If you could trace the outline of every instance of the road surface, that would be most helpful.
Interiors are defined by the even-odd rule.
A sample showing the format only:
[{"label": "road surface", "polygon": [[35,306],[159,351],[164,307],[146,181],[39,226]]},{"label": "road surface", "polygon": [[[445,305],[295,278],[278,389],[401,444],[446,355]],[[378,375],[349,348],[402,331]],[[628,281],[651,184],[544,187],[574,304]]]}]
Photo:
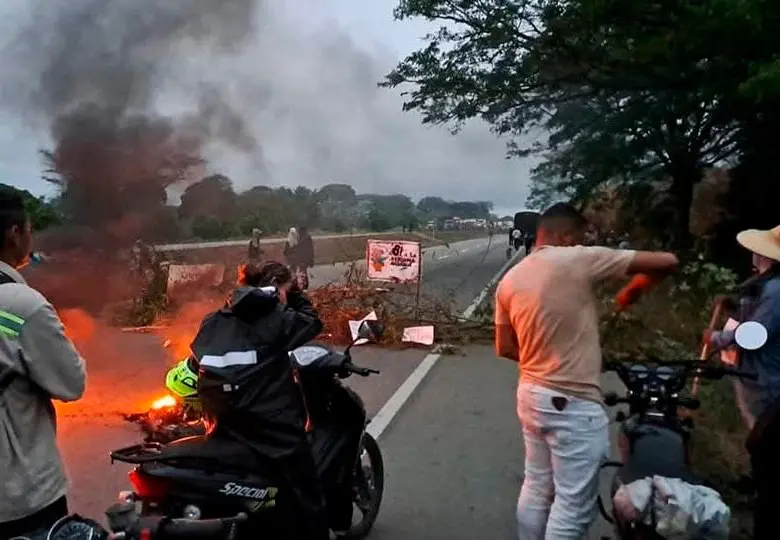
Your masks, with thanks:
[{"label": "road surface", "polygon": [[[477,538],[488,540],[516,540],[515,507],[523,476],[523,443],[515,409],[515,394],[517,382],[517,366],[512,362],[496,358],[491,347],[473,346],[464,349],[461,354],[442,357],[380,439],[386,470],[385,497],[372,540],[469,540]],[[587,536],[588,540],[597,540],[611,533],[600,517]],[[604,379],[608,389],[619,389],[614,378]],[[604,492],[609,482],[605,472],[603,483]]]},{"label": "road surface", "polygon": [[[89,381],[86,397],[78,403],[58,405],[60,442],[72,481],[71,504],[75,512],[101,519],[103,510],[115,499],[117,492],[127,488],[126,474],[130,468],[120,465],[109,465],[108,450],[136,443],[140,439],[137,428],[124,422],[119,414],[146,409],[153,400],[161,395],[164,372],[172,360],[153,335],[123,334],[114,329],[98,328],[95,337],[83,350],[88,366]],[[425,293],[445,296],[463,310],[479,294],[489,280],[506,263],[503,242],[492,243],[486,238],[451,244],[450,248],[440,247],[426,250],[423,263]],[[353,385],[362,395],[371,414],[378,412],[427,355],[424,350],[393,351],[367,348],[355,352],[355,359],[363,365],[383,370],[380,376],[353,381]],[[313,271],[312,285],[339,280],[346,270],[346,265],[317,266]]]}]

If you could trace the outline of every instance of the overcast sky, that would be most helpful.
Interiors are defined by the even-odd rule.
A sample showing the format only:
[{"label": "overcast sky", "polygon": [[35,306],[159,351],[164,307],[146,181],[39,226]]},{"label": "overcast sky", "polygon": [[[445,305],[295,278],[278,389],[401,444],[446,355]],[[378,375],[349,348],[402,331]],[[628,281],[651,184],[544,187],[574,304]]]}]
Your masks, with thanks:
[{"label": "overcast sky", "polygon": [[[186,52],[170,64],[171,76],[156,80],[155,107],[164,115],[185,114],[195,108],[190,88],[205,81],[219,85],[231,107],[238,111],[256,145],[250,150],[237,150],[217,141],[209,145],[207,153],[211,170],[229,175],[239,191],[258,184],[317,187],[330,182],[350,182],[358,192],[404,193],[415,198],[433,194],[454,200],[492,200],[500,213],[510,213],[522,207],[528,193],[529,160],[505,160],[505,143],[490,133],[486,125],[476,122],[454,137],[443,127],[422,126],[416,113],[403,113],[397,92],[376,88],[376,84],[398,59],[420,46],[420,38],[429,28],[424,21],[395,22],[391,14],[396,0],[298,0],[268,3],[255,14],[258,20],[250,41],[229,58]],[[3,102],[0,114],[0,180],[43,194],[49,188],[41,179],[37,148],[52,146],[46,123],[34,121],[17,106],[15,98],[35,91],[35,77],[7,77],[31,69],[18,55],[11,37],[0,55],[5,82],[2,89]],[[0,6],[0,29],[10,37],[31,13],[31,0],[4,0]],[[137,4],[143,0],[114,0],[113,4]],[[172,5],[185,0],[167,0]],[[260,162],[265,172],[257,173]],[[79,0],[83,6],[90,0]]]}]

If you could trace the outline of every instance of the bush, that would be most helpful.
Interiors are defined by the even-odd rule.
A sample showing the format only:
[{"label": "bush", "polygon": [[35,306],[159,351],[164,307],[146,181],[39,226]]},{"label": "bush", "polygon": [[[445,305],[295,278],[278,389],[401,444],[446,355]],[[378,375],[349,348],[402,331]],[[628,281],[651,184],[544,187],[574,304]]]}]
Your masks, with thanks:
[{"label": "bush", "polygon": [[193,220],[192,227],[192,233],[197,237],[204,240],[219,240],[229,238],[234,234],[235,230],[231,224],[222,222],[213,216],[208,216],[202,215],[197,217]]}]

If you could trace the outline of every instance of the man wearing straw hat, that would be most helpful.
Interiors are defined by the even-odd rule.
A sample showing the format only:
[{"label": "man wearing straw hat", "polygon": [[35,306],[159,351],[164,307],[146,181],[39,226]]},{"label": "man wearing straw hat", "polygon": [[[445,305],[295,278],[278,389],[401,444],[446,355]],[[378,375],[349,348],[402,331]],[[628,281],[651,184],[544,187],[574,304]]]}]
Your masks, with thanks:
[{"label": "man wearing straw hat", "polygon": [[[737,235],[738,243],[751,252],[756,275],[739,286],[739,305],[737,317],[740,321],[757,321],[767,329],[768,339],[764,346],[755,351],[739,350],[740,369],[757,375],[757,381],[735,380],[736,399],[744,420],[751,430],[746,445],[750,458],[757,496],[754,512],[754,538],[758,540],[776,538],[774,492],[780,485],[780,461],[777,457],[780,452],[780,225],[770,230],[746,230]],[[705,332],[705,341],[719,349],[734,345],[734,330]]]}]

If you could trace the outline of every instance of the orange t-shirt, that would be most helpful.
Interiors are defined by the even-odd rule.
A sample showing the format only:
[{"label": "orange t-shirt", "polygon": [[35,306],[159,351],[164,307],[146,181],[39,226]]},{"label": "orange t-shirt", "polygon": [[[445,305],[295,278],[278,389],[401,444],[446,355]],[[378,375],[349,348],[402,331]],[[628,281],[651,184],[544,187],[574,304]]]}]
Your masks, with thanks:
[{"label": "orange t-shirt", "polygon": [[595,246],[581,246],[563,247],[541,246],[515,266],[501,279],[496,292],[495,324],[512,326],[517,336],[520,374],[523,379],[573,396],[598,402],[602,401],[600,382],[602,361],[598,322],[598,314],[594,286],[606,280],[624,278],[636,251],[631,250],[619,250]]}]

